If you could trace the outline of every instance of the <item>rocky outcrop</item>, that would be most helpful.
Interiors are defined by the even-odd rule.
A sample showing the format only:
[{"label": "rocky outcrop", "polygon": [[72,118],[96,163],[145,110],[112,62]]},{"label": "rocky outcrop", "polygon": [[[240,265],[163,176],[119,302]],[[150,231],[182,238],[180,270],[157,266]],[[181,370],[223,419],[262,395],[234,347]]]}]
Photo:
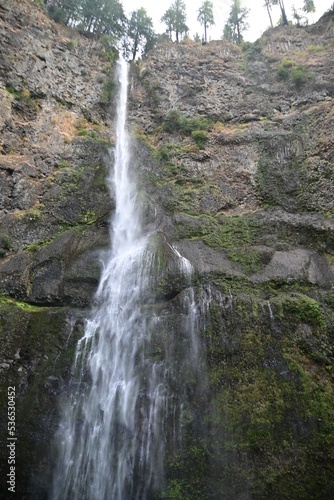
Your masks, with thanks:
[{"label": "rocky outcrop", "polygon": [[309,28],[279,27],[269,31],[254,44],[245,44],[241,49],[222,41],[202,46],[191,43],[183,45],[167,44],[156,48],[147,60],[132,68],[130,120],[136,141],[137,169],[143,174],[140,181],[149,195],[145,208],[147,222],[164,233],[193,265],[200,306],[206,322],[202,331],[208,374],[194,404],[185,428],[187,446],[168,459],[169,496],[176,498],[329,498],[334,490],[333,444],[328,438],[333,407],[330,401],[333,388],[333,243],[333,50],[334,16],[330,13]]}]

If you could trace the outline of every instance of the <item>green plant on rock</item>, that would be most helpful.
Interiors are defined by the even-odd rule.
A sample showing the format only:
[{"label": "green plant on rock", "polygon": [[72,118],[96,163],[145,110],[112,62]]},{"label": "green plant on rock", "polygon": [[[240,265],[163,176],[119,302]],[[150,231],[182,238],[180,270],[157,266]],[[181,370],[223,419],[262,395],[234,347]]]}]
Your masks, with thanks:
[{"label": "green plant on rock", "polygon": [[196,144],[199,148],[200,149],[204,149],[206,141],[208,140],[208,135],[206,131],[202,130],[193,130],[191,134],[192,138],[195,140]]},{"label": "green plant on rock", "polygon": [[294,61],[290,60],[284,58],[281,62],[277,70],[277,75],[280,80],[286,81],[290,81],[298,88],[305,84],[308,80],[312,78],[312,74],[309,74],[308,70],[305,66],[301,65],[296,65]]},{"label": "green plant on rock", "polygon": [[287,297],[283,302],[283,311],[288,314],[292,314],[297,320],[316,326],[321,326],[324,322],[323,315],[320,309],[319,305],[317,301],[305,295],[300,294],[299,296]]},{"label": "green plant on rock", "polygon": [[106,103],[110,103],[112,100],[114,95],[115,89],[115,83],[111,80],[107,80],[109,81],[105,82],[102,95],[102,102]]},{"label": "green plant on rock", "polygon": [[71,51],[75,50],[77,48],[78,44],[77,40],[71,39],[69,41],[68,39],[67,45],[66,43],[68,49]]},{"label": "green plant on rock", "polygon": [[185,135],[192,135],[192,132],[203,132],[209,129],[212,124],[211,120],[204,118],[199,117],[187,118],[182,116],[179,110],[173,109],[175,110],[170,110],[164,122],[164,128],[166,132],[172,133],[178,131]]},{"label": "green plant on rock", "polygon": [[173,133],[174,131],[179,129],[179,123],[181,118],[181,114],[179,110],[175,109],[171,110],[170,110],[164,122],[164,128],[166,132]]},{"label": "green plant on rock", "polygon": [[277,74],[279,79],[284,80],[289,80],[291,72],[291,70],[294,65],[294,61],[290,60],[284,58],[281,62],[277,70]]},{"label": "green plant on rock", "polygon": [[[68,162],[64,161],[60,161],[58,164],[58,167],[61,168],[70,168],[70,164]],[[79,133],[78,135],[80,135]]]},{"label": "green plant on rock", "polygon": [[1,237],[2,243],[2,248],[6,250],[9,250],[13,248],[13,239],[12,237],[8,235],[5,235]]},{"label": "green plant on rock", "polygon": [[39,243],[35,242],[34,242],[30,244],[25,248],[25,251],[30,252],[36,252],[38,251],[40,247]]},{"label": "green plant on rock", "polygon": [[307,70],[304,66],[300,65],[295,66],[297,67],[292,68],[291,74],[291,78],[292,82],[297,86],[295,87],[300,87],[307,82],[308,78],[308,74]]}]

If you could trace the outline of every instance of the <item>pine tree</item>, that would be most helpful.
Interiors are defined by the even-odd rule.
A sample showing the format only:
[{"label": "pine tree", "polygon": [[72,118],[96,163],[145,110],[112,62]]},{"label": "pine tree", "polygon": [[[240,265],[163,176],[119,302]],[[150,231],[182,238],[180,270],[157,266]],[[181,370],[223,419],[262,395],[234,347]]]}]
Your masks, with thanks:
[{"label": "pine tree", "polygon": [[241,44],[243,39],[242,32],[248,28],[248,23],[245,21],[249,13],[249,9],[241,6],[241,0],[233,0],[228,20],[225,25],[223,34],[224,38],[233,43]]},{"label": "pine tree", "polygon": [[213,4],[212,2],[208,0],[204,0],[204,1],[199,10],[198,11],[198,15],[197,19],[200,23],[200,24],[204,26],[205,38],[205,43],[207,40],[207,28],[212,25],[214,24],[213,8]]},{"label": "pine tree", "polygon": [[181,0],[175,0],[174,2],[161,18],[161,22],[165,23],[167,26],[167,32],[169,33],[171,39],[171,33],[175,32],[176,39],[177,43],[179,40],[179,36],[183,34],[188,32],[188,28],[186,24],[186,10],[185,3]]},{"label": "pine tree", "polygon": [[152,43],[155,37],[153,26],[152,18],[148,16],[146,11],[143,7],[137,10],[132,12],[129,22],[128,31],[128,36],[129,48],[132,54],[132,59],[134,60],[136,56],[139,49],[142,48],[145,54],[148,49],[152,47]]}]

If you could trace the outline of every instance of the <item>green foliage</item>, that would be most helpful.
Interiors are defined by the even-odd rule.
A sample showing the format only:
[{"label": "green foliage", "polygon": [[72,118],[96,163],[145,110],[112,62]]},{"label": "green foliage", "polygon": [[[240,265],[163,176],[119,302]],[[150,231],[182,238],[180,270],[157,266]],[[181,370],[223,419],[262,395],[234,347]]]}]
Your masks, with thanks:
[{"label": "green foliage", "polygon": [[115,40],[120,40],[125,31],[126,19],[122,4],[119,0],[48,0],[47,5],[47,9],[51,18],[57,22],[65,25],[74,27],[85,32],[89,32],[98,35],[112,35]]},{"label": "green foliage", "polygon": [[[209,129],[212,123],[209,119],[197,117],[191,118],[186,118],[182,116],[179,110],[170,110],[165,120],[164,124],[164,128],[167,132],[172,133],[176,131],[180,131],[183,135],[192,135],[193,132],[196,132],[195,136],[200,140],[205,142],[207,139],[207,134],[205,135],[205,130]],[[192,137],[196,140],[194,136]]]},{"label": "green foliage", "polygon": [[63,24],[65,25],[66,23],[67,16],[66,12],[67,11],[62,8],[60,8],[56,5],[53,4],[49,5],[47,10],[48,10],[49,15],[56,23]]},{"label": "green foliage", "polygon": [[111,35],[104,35],[101,39],[101,45],[104,47],[105,51],[105,57],[109,62],[112,67],[115,62],[119,56],[119,52],[117,48],[115,46],[115,37]]},{"label": "green foliage", "polygon": [[318,53],[316,52],[320,52],[324,50],[325,50],[325,46],[323,45],[318,45],[320,44],[316,45],[310,44],[307,49],[309,50],[307,51]]},{"label": "green foliage", "polygon": [[288,80],[290,77],[291,70],[295,63],[293,62],[295,61],[289,60],[284,58],[281,62],[277,70],[277,74],[280,80]]},{"label": "green foliage", "polygon": [[37,252],[39,250],[40,246],[40,244],[36,242],[34,242],[30,244],[25,248],[25,251],[30,252]]},{"label": "green foliage", "polygon": [[300,87],[307,82],[308,78],[308,73],[307,68],[301,65],[296,65],[292,70],[291,74],[291,78],[292,82],[297,86],[295,87]]},{"label": "green foliage", "polygon": [[12,85],[8,85],[7,87],[6,85],[6,91],[13,95],[18,96],[19,94]]},{"label": "green foliage", "polygon": [[206,141],[208,140],[208,135],[206,131],[202,130],[195,130],[191,132],[191,133],[192,138],[194,139],[197,145],[200,149],[204,149]]},{"label": "green foliage", "polygon": [[1,247],[6,250],[11,250],[13,247],[13,239],[12,237],[8,235],[5,235],[1,237]]},{"label": "green foliage", "polygon": [[294,318],[300,321],[316,326],[321,326],[324,322],[322,313],[319,307],[318,302],[312,299],[305,295],[296,296],[286,298],[283,303],[283,309],[285,313],[292,314]]},{"label": "green foliage", "polygon": [[205,41],[207,41],[207,28],[210,26],[216,24],[214,23],[213,8],[213,4],[212,2],[208,0],[204,0],[199,10],[198,11],[198,15],[197,19],[200,23],[200,24],[204,26],[205,37]]},{"label": "green foliage", "polygon": [[[61,161],[58,163],[58,167],[61,168],[70,168],[70,164],[67,164],[69,163],[65,161]],[[81,130],[83,130],[82,128]],[[79,133],[78,135],[80,135]]]},{"label": "green foliage", "polygon": [[132,12],[128,25],[127,35],[128,37],[128,48],[132,54],[132,59],[135,60],[138,51],[142,49],[145,55],[153,46],[155,42],[155,34],[153,28],[153,22],[151,17],[149,17],[145,9],[141,8],[137,10]]},{"label": "green foliage", "polygon": [[177,130],[179,129],[179,123],[181,119],[181,114],[179,110],[174,109],[170,111],[165,119],[164,124],[164,128],[167,132],[172,133]]},{"label": "green foliage", "polygon": [[223,37],[232,43],[241,44],[243,40],[242,33],[248,28],[248,24],[246,21],[249,13],[249,9],[241,6],[241,0],[233,0],[228,20],[224,27],[224,32]]},{"label": "green foliage", "polygon": [[0,258],[1,258],[5,257],[6,253],[6,250],[2,248],[0,248]]},{"label": "green foliage", "polygon": [[34,2],[35,3],[44,10],[45,10],[45,6],[43,0],[33,0]]},{"label": "green foliage", "polygon": [[308,72],[308,70],[305,66],[301,65],[296,65],[294,61],[286,59],[283,59],[280,64],[277,70],[277,74],[278,78],[282,80],[287,81],[291,80],[292,83],[298,88],[305,84],[309,80],[311,76]]},{"label": "green foliage", "polygon": [[167,32],[169,33],[170,39],[172,39],[172,33],[175,31],[176,41],[179,41],[179,36],[188,32],[188,28],[186,24],[186,10],[185,3],[181,0],[175,0],[174,2],[161,18],[162,23],[166,24],[167,28]]},{"label": "green foliage", "polygon": [[314,13],[316,9],[315,10],[314,0],[304,0],[303,11],[307,13]]},{"label": "green foliage", "polygon": [[261,252],[247,248],[234,248],[226,252],[228,257],[232,262],[239,263],[242,267],[243,271],[247,274],[252,274],[261,271],[265,266],[268,262],[268,255],[262,254]]},{"label": "green foliage", "polygon": [[76,49],[78,44],[77,41],[78,40],[70,39],[67,43],[67,48],[72,51]]},{"label": "green foliage", "polygon": [[104,102],[109,103],[111,102],[114,95],[115,89],[115,84],[113,80],[109,80],[105,82],[102,95]]},{"label": "green foliage", "polygon": [[210,232],[203,237],[203,241],[209,246],[225,248],[238,247],[249,245],[251,240],[250,229],[248,224],[242,216],[232,216],[230,217],[224,217],[224,224],[219,224],[213,232]]}]

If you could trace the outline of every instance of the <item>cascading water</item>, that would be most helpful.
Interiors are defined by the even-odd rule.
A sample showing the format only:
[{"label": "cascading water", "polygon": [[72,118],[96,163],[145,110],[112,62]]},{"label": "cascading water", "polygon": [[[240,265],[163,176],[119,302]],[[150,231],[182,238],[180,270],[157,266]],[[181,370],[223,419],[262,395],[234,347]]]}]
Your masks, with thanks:
[{"label": "cascading water", "polygon": [[[129,180],[129,141],[126,129],[128,70],[126,61],[119,61],[118,68],[120,87],[117,118],[117,142],[115,152],[114,175],[110,178],[111,188],[116,197],[116,212],[112,226],[112,246],[105,263],[92,314],[86,325],[85,334],[78,344],[71,387],[70,402],[66,405],[56,438],[59,444],[58,456],[51,495],[53,499],[121,500],[150,498],[153,491],[164,489],[164,456],[167,448],[179,440],[185,396],[182,387],[182,368],[188,364],[178,355],[174,336],[164,334],[163,319],[158,314],[152,298],[152,283],[161,263],[157,257],[151,235],[142,236],[134,187]],[[183,291],[181,327],[188,333],[181,348],[187,351],[189,363],[192,367],[199,348],[195,339],[196,310],[193,290]],[[189,275],[191,265],[172,248],[174,258],[178,260],[181,275]]]}]

